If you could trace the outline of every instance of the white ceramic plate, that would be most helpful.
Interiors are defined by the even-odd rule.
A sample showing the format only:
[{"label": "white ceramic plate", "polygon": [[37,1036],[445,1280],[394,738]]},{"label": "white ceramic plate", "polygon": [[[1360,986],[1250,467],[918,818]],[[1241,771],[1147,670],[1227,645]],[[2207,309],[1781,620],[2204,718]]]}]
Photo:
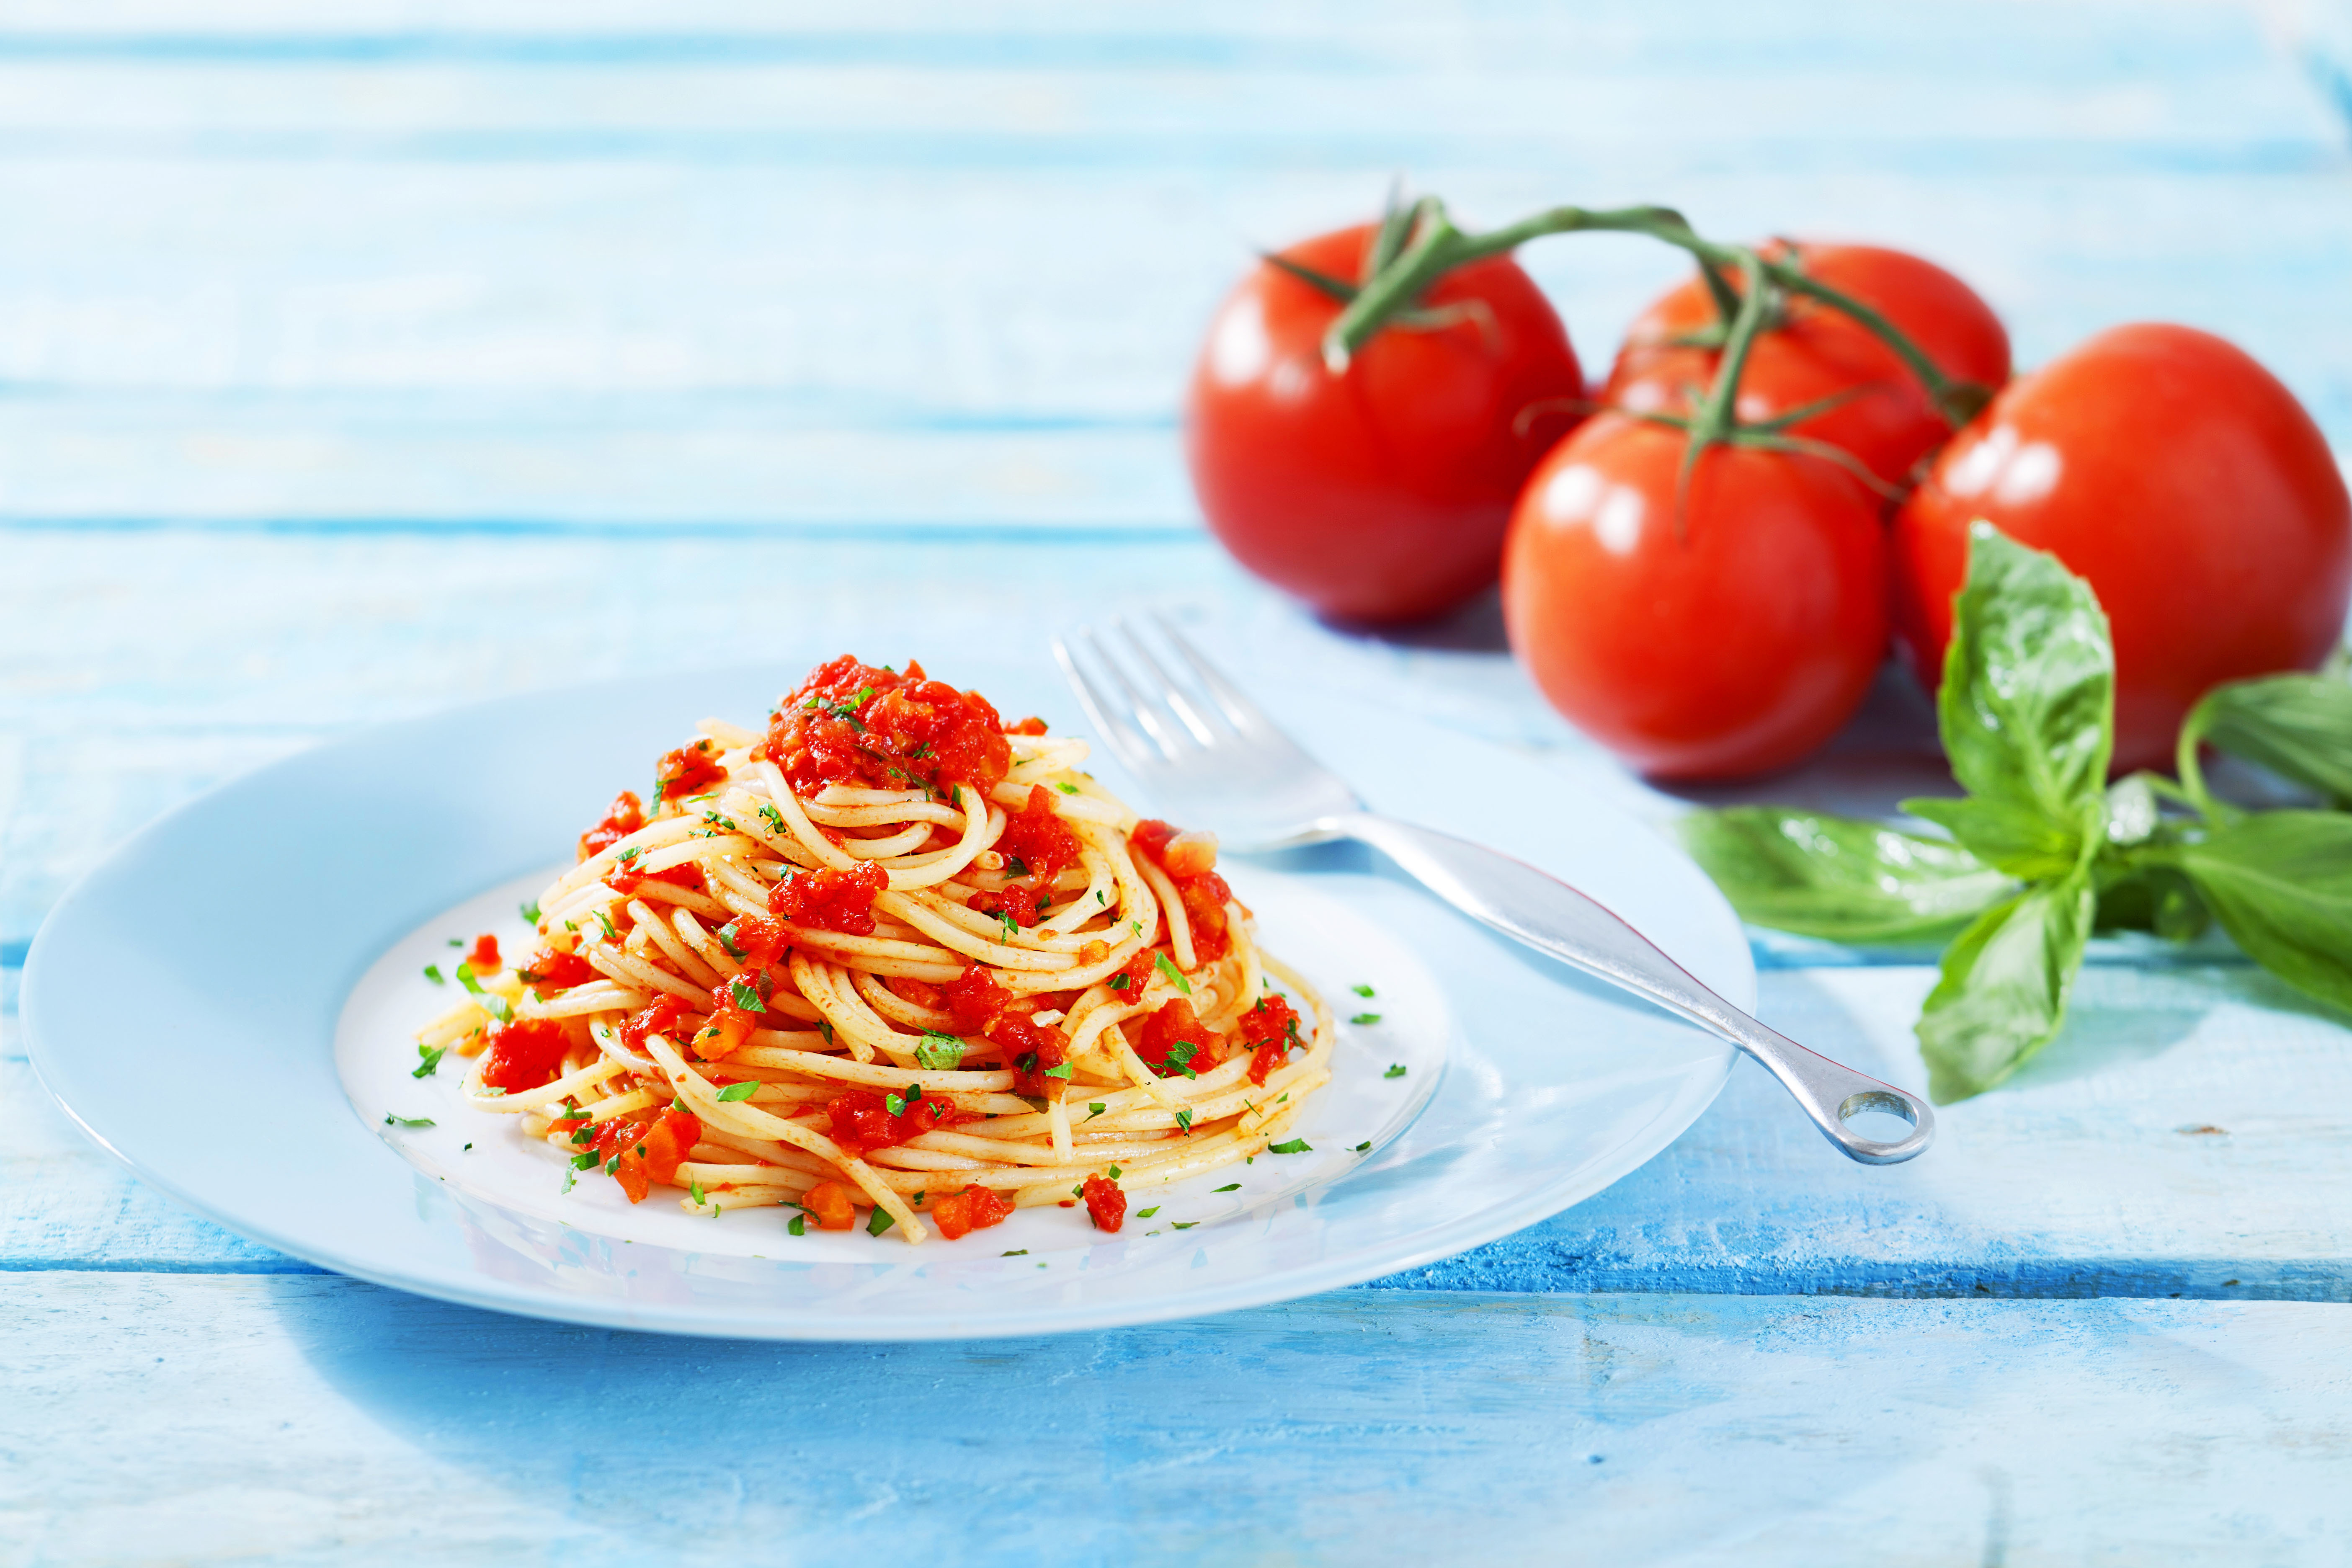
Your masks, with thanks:
[{"label": "white ceramic plate", "polygon": [[[659,1195],[634,1207],[601,1179],[562,1192],[562,1165],[497,1117],[458,1105],[454,1071],[418,1080],[409,1032],[446,996],[421,975],[451,939],[493,930],[511,950],[525,939],[516,906],[543,885],[576,833],[707,713],[753,722],[820,651],[801,663],[627,681],[494,702],[379,730],[284,761],[196,800],[127,843],[58,903],[28,955],[20,1005],[35,1068],[68,1114],[146,1182],[245,1236],[328,1268],[428,1295],[533,1315],[638,1329],[784,1339],[951,1339],[1096,1328],[1231,1310],[1358,1282],[1467,1249],[1564,1209],[1641,1164],[1696,1120],[1723,1084],[1732,1048],[1636,1001],[1482,931],[1352,847],[1228,866],[1267,943],[1325,988],[1343,1019],[1360,1007],[1381,1021],[1342,1026],[1333,1080],[1298,1127],[1314,1149],[1141,1194],[1119,1236],[1099,1236],[1079,1210],[1034,1209],[957,1243],[786,1232],[782,1210],[693,1218]],[[1696,868],[1635,823],[1512,753],[1359,703],[1304,690],[1254,692],[1312,752],[1354,781],[1373,806],[1487,842],[1555,871],[1617,910],[1719,993],[1752,1008],[1755,976],[1735,918]],[[938,659],[933,671],[1066,729],[1074,706],[1044,669]],[[134,1029],[105,1005],[125,973],[142,977]],[[1099,753],[1094,770],[1146,810],[1150,800]],[[434,1121],[429,1130],[385,1125],[386,1113]]]}]

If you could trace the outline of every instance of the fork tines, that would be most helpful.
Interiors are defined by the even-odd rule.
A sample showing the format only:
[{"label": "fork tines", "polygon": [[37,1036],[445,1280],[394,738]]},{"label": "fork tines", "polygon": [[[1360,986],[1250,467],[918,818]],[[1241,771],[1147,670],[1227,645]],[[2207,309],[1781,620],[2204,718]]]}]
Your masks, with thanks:
[{"label": "fork tines", "polygon": [[1123,616],[1111,620],[1103,635],[1087,626],[1053,643],[1055,656],[1099,734],[1130,768],[1150,759],[1173,761],[1190,752],[1232,742],[1272,729],[1263,713],[1226,680],[1163,616],[1150,616],[1160,643],[1191,675],[1191,683],[1178,680],[1134,621]]}]

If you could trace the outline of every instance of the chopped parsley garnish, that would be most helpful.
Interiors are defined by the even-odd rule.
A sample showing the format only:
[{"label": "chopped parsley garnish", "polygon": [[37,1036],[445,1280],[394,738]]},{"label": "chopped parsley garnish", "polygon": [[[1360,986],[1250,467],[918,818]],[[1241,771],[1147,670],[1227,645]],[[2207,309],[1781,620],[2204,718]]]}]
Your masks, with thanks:
[{"label": "chopped parsley garnish", "polygon": [[600,909],[595,913],[607,939],[616,942],[620,940],[619,934],[606,910]]},{"label": "chopped parsley garnish", "polygon": [[1360,997],[1370,999],[1375,995],[1375,991],[1373,986],[1368,984],[1358,984],[1350,987],[1351,991]]},{"label": "chopped parsley garnish", "polygon": [[1189,1079],[1198,1079],[1198,1072],[1189,1065],[1197,1054],[1198,1047],[1191,1042],[1178,1042],[1168,1049],[1165,1059],[1167,1065],[1180,1071]]},{"label": "chopped parsley garnish", "polygon": [[788,1233],[794,1237],[801,1237],[805,1235],[805,1215],[794,1215],[787,1226]]},{"label": "chopped parsley garnish", "polygon": [[745,1080],[726,1086],[719,1089],[716,1098],[723,1102],[739,1102],[750,1099],[760,1086],[759,1080]]},{"label": "chopped parsley garnish", "polygon": [[597,1157],[592,1151],[574,1157],[571,1163],[571,1168],[576,1171],[584,1171],[594,1167],[598,1163]]},{"label": "chopped parsley garnish", "polygon": [[1240,1184],[1235,1183],[1213,1190],[1218,1194],[1234,1192],[1240,1189]]},{"label": "chopped parsley garnish", "polygon": [[447,945],[452,948],[461,948],[465,945],[462,938],[455,938],[447,940]]},{"label": "chopped parsley garnish", "polygon": [[1302,1138],[1295,1138],[1285,1142],[1268,1145],[1267,1152],[1279,1154],[1293,1154],[1311,1152],[1311,1145]]},{"label": "chopped parsley garnish", "polygon": [[1368,1026],[1379,1024],[1381,1019],[1381,1015],[1369,1012],[1357,1014],[1349,1019],[1350,1023],[1357,1026]]},{"label": "chopped parsley garnish", "polygon": [[1066,781],[1056,781],[1055,787],[1063,794],[1075,795],[1079,793],[1079,786],[1073,783]]},{"label": "chopped parsley garnish", "polygon": [[730,833],[739,832],[740,828],[734,821],[714,809],[704,811],[703,821],[716,827],[722,828]]},{"label": "chopped parsley garnish", "polygon": [[1028,1255],[1028,1248],[1006,1250],[999,1255],[1002,1257],[1020,1257]]},{"label": "chopped parsley garnish", "polygon": [[1035,1051],[1023,1053],[1016,1057],[1013,1064],[1017,1071],[1025,1074],[1036,1072],[1040,1058]]},{"label": "chopped parsley garnish", "polygon": [[697,1207],[704,1205],[705,1194],[698,1178],[690,1179],[689,1189],[689,1196]]},{"label": "chopped parsley garnish", "polygon": [[829,1020],[820,1019],[817,1023],[817,1028],[829,1046],[835,1043],[835,1030]]},{"label": "chopped parsley garnish", "polygon": [[1361,1152],[1370,1151],[1373,1145],[1369,1140],[1354,1146],[1353,1152]]},{"label": "chopped parsley garnish", "polygon": [[423,1058],[420,1066],[413,1071],[412,1078],[420,1079],[436,1075],[440,1061],[449,1047],[444,1047],[428,1050],[420,1046],[419,1049]]},{"label": "chopped parsley garnish", "polygon": [[960,1068],[966,1047],[955,1037],[936,1031],[927,1030],[914,1052],[919,1066],[929,1070],[952,1070]]},{"label": "chopped parsley garnish", "polygon": [[1015,855],[1002,856],[1003,870],[1013,877],[1024,877],[1030,875],[1030,868],[1024,859]]},{"label": "chopped parsley garnish", "polygon": [[1041,1076],[1068,1079],[1072,1074],[1072,1068],[1070,1064],[1065,1063],[1055,1067],[1045,1068]]},{"label": "chopped parsley garnish", "polygon": [[1402,1077],[1406,1075],[1407,1069],[1403,1064],[1391,1064],[1383,1074],[1384,1079],[1394,1079]]},{"label": "chopped parsley garnish", "polygon": [[604,1174],[611,1175],[616,1172],[620,1155],[614,1154],[604,1164]]},{"label": "chopped parsley garnish", "polygon": [[717,930],[716,934],[724,951],[731,957],[740,961],[745,957],[745,952],[738,944],[736,940],[738,922],[730,921]]},{"label": "chopped parsley garnish", "polygon": [[424,966],[423,974],[436,984],[446,984],[446,978],[436,964],[428,964]]},{"label": "chopped parsley garnish", "polygon": [[646,851],[642,846],[633,846],[622,851],[618,857],[619,863],[626,867]]},{"label": "chopped parsley garnish", "polygon": [[576,1183],[576,1171],[568,1163],[564,1170],[562,1192],[567,1194],[572,1190]]},{"label": "chopped parsley garnish", "polygon": [[1189,982],[1165,953],[1155,953],[1155,967],[1168,977],[1182,994],[1189,996],[1193,993]]},{"label": "chopped parsley garnish", "polygon": [[770,826],[772,831],[780,835],[787,831],[785,823],[781,812],[772,802],[761,804],[759,807],[759,815]]},{"label": "chopped parsley garnish", "polygon": [[1107,1102],[1088,1102],[1089,1116],[1086,1119],[1089,1121],[1105,1113],[1107,1110]]},{"label": "chopped parsley garnish", "polygon": [[730,983],[730,991],[736,1006],[742,1011],[757,1013],[766,1011],[766,1005],[753,986],[739,977]]},{"label": "chopped parsley garnish", "polygon": [[1160,1206],[1156,1205],[1150,1208],[1140,1209],[1137,1211],[1138,1217],[1147,1219],[1153,1217],[1160,1212]]},{"label": "chopped parsley garnish", "polygon": [[886,1208],[877,1205],[874,1209],[866,1228],[870,1236],[878,1237],[886,1232],[897,1222]]},{"label": "chopped parsley garnish", "polygon": [[525,921],[535,926],[541,922],[541,909],[536,900],[523,902],[520,907],[520,911]]},{"label": "chopped parsley garnish", "polygon": [[569,1142],[576,1145],[591,1143],[596,1135],[595,1126],[593,1122],[578,1129],[572,1135]]},{"label": "chopped parsley garnish", "polygon": [[406,1118],[389,1113],[384,1118],[384,1124],[412,1129],[430,1128],[436,1125],[435,1121],[428,1118]]},{"label": "chopped parsley garnish", "polygon": [[1202,1222],[1171,1222],[1171,1228],[1180,1231],[1194,1227]]},{"label": "chopped parsley garnish", "polygon": [[1107,1174],[1108,1178],[1116,1181],[1122,1173],[1120,1169],[1117,1164],[1112,1164],[1108,1168]]},{"label": "chopped parsley garnish", "polygon": [[1179,1109],[1175,1113],[1176,1123],[1181,1132],[1188,1135],[1192,1127],[1193,1112],[1190,1108]]},{"label": "chopped parsley garnish", "polygon": [[1127,990],[1129,985],[1129,978],[1124,972],[1112,975],[1108,983],[1109,988],[1118,991]]}]

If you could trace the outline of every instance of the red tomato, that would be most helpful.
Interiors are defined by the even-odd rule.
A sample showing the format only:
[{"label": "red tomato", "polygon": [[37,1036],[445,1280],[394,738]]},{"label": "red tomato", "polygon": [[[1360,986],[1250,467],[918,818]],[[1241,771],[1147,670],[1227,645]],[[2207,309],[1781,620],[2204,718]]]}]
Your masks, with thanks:
[{"label": "red tomato", "polygon": [[1644,773],[1662,778],[1728,778],[1769,772],[1800,761],[1840,728],[1866,693],[1885,647],[1885,544],[1874,499],[1851,477],[1822,458],[1720,446],[1706,454],[1691,481],[1684,536],[1676,538],[1675,479],[1686,442],[1680,432],[1604,414],[1560,444],[1532,477],[1515,515],[1505,557],[1503,606],[1510,644],[1541,690],[1563,715]]},{"label": "red tomato", "polygon": [[1947,449],[1897,519],[1892,542],[1897,638],[1924,686],[1939,684],[1953,595],[1964,579],[1967,524],[1981,517],[2018,542],[2051,552],[2093,586],[2111,621],[2117,665],[2116,770],[2167,765],[2182,717],[2206,689],[2225,680],[2317,665],[2342,636],[2352,583],[2352,501],[2325,438],[2290,392],[2250,356],[2220,338],[2185,326],[2138,323],[2108,330],[2011,386]]},{"label": "red tomato", "polygon": [[[1186,420],[1187,457],[1199,501],[1213,530],[1245,568],[1328,615],[1380,623],[1423,618],[1454,606],[1493,581],[1512,503],[1528,471],[1577,416],[1555,405],[1516,423],[1533,405],[1582,395],[1582,374],[1558,315],[1513,259],[1497,256],[1451,271],[1426,292],[1427,307],[1468,306],[1462,319],[1440,327],[1386,326],[1364,345],[1344,374],[1330,374],[1321,358],[1321,337],[1342,307],[1326,292],[1267,263],[1252,270],[1214,316],[1190,387]],[[1345,281],[1357,281],[1373,231],[1368,225],[1323,235],[1286,250],[1287,259]]]},{"label": "red tomato", "polygon": [[[1915,375],[1881,339],[1843,313],[1812,300],[1790,296],[1785,321],[1759,337],[1744,367],[1737,412],[1744,421],[1758,423],[1851,390],[1854,396],[1791,427],[1790,433],[1842,447],[1890,485],[1904,482],[1917,462],[1953,433]],[[1796,254],[1808,274],[1879,310],[1948,376],[1995,390],[2007,382],[2011,367],[2009,337],[1989,306],[1958,278],[1918,257],[1878,247],[1799,242]],[[1696,275],[1655,300],[1630,328],[1601,400],[1638,411],[1687,411],[1689,389],[1710,385],[1720,356],[1717,351],[1675,345],[1671,340],[1706,330],[1719,319],[1703,279]],[[1785,258],[1789,247],[1778,243],[1761,247],[1768,257]]]}]

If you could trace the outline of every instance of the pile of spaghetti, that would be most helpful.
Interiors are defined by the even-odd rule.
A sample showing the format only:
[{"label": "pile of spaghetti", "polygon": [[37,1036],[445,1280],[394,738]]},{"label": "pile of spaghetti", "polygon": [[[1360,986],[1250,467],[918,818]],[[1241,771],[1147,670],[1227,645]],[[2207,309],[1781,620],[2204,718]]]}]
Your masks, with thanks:
[{"label": "pile of spaghetti", "polygon": [[1334,1023],[1312,988],[1255,944],[1252,917],[1216,872],[1214,838],[1142,820],[1079,770],[1088,748],[1028,719],[1009,727],[977,693],[843,657],[819,668],[780,704],[763,735],[706,721],[698,740],[659,759],[651,805],[625,792],[580,843],[580,861],[537,900],[541,950],[516,968],[461,971],[475,993],[417,1035],[419,1049],[476,1058],[465,1093],[642,1201],[656,1184],[682,1189],[693,1212],[787,1204],[832,1230],[859,1223],[921,1242],[927,1215],[950,1239],[1000,1222],[1016,1207],[1084,1203],[1097,1227],[1118,1230],[1129,1192],[1204,1173],[1273,1148],[1328,1072]]}]

